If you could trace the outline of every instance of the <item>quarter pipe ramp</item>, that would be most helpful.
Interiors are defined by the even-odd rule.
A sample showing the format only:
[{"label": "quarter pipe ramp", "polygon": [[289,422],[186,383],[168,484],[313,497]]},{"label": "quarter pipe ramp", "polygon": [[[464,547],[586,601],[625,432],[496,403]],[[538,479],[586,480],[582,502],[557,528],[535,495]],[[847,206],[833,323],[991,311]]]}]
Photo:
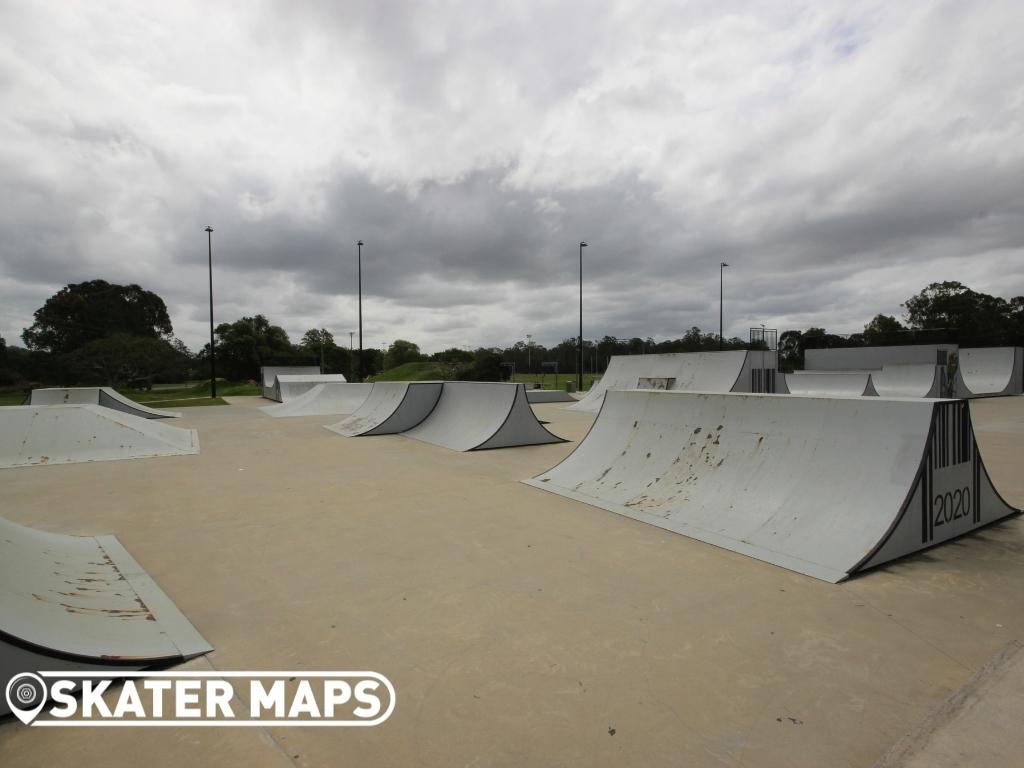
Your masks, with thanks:
[{"label": "quarter pipe ramp", "polygon": [[747,351],[714,352],[613,356],[602,378],[596,382],[581,400],[567,408],[571,410],[595,412],[599,410],[606,391],[639,388],[715,392],[750,391],[751,356]]},{"label": "quarter pipe ramp", "polygon": [[589,434],[562,463],[525,483],[817,578],[836,583],[857,572],[945,541],[1016,512],[995,491],[977,451],[967,402],[959,401],[791,397],[783,395],[725,394],[611,390]]},{"label": "quarter pipe ramp", "polygon": [[77,388],[49,388],[32,390],[25,405],[89,404],[97,405],[144,418],[154,419],[159,418],[179,418],[181,413],[150,408],[125,397],[112,388],[106,387],[81,387]]},{"label": "quarter pipe ramp", "polygon": [[336,384],[348,382],[344,374],[317,374],[315,375],[278,375],[275,379],[274,391],[278,402],[287,402],[308,392],[318,385],[327,384]]},{"label": "quarter pipe ramp", "polygon": [[946,378],[944,366],[921,364],[909,364],[907,365],[886,365],[880,370],[871,372],[872,385],[880,397],[940,398],[944,396]]},{"label": "quarter pipe ramp", "polygon": [[262,395],[266,399],[279,400],[279,395],[276,391],[276,376],[281,375],[300,375],[305,376],[320,375],[320,370],[318,366],[262,366],[260,370]]},{"label": "quarter pipe ramp", "polygon": [[877,393],[872,383],[872,374],[868,372],[825,373],[811,372],[794,372],[786,374],[785,381],[789,394],[796,395],[824,397],[848,397],[875,396]]},{"label": "quarter pipe ramp", "polygon": [[66,405],[36,406],[0,407],[0,468],[45,464],[53,464],[193,454],[199,454],[199,442],[196,430],[175,427],[96,405]]},{"label": "quarter pipe ramp", "polygon": [[278,404],[261,407],[262,412],[275,417],[288,417],[334,415],[353,413],[359,408],[369,395],[374,384],[368,383],[349,383],[324,383],[315,385],[304,393]]},{"label": "quarter pipe ramp", "polygon": [[960,350],[958,368],[954,382],[954,393],[956,397],[963,398],[982,397],[1021,394],[1024,377],[1021,370],[1024,365],[1024,350],[1019,347],[1000,347],[998,348],[965,348]]},{"label": "quarter pipe ramp", "polygon": [[445,382],[435,406],[420,424],[404,432],[406,436],[458,451],[465,451],[564,442],[564,440],[549,432],[540,424],[529,405],[523,385],[492,382]]},{"label": "quarter pipe ramp", "polygon": [[[165,594],[113,536],[81,537],[41,532],[0,518],[0,690],[5,690],[8,680],[18,673],[41,670],[119,670],[136,669],[182,661],[213,650]],[[0,717],[10,713],[5,697],[0,695]]]},{"label": "quarter pipe ramp", "polygon": [[443,386],[442,382],[378,382],[373,384],[370,393],[359,408],[346,419],[325,428],[347,437],[402,433],[419,425],[432,412],[440,397]]}]

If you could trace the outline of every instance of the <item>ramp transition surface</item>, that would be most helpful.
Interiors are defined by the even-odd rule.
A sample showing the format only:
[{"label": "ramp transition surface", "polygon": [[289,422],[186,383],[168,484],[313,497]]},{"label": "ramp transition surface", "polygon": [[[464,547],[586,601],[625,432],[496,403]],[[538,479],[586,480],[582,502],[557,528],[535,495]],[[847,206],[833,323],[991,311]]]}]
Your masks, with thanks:
[{"label": "ramp transition surface", "polygon": [[0,407],[0,468],[45,464],[53,464],[195,454],[200,453],[197,430],[179,428],[95,405],[66,405],[36,406]]},{"label": "ramp transition surface", "polygon": [[978,452],[966,401],[790,397],[784,395],[718,394],[642,391],[612,391],[587,437],[562,463],[525,483],[829,582],[838,582],[857,572],[943,542],[1016,512],[995,491]]},{"label": "ramp transition surface", "polygon": [[80,387],[76,388],[49,388],[32,390],[25,405],[91,404],[101,406],[144,418],[178,418],[182,413],[151,408],[136,402],[122,395],[111,387]]},{"label": "ramp transition surface", "polygon": [[954,393],[956,397],[965,398],[1021,394],[1024,383],[1024,349],[1017,347],[999,347],[995,348],[965,348],[960,350],[958,368],[954,382]]},{"label": "ramp transition surface", "polygon": [[[0,691],[6,688],[7,681],[17,673],[41,670],[111,670],[137,669],[181,661],[213,650],[151,578],[113,536],[85,537],[60,535],[31,529],[0,518]],[[9,713],[5,698],[0,695],[0,717]]]},{"label": "ramp transition surface", "polygon": [[440,396],[430,414],[417,426],[405,432],[406,436],[458,451],[465,451],[564,442],[564,440],[549,432],[539,423],[526,398],[524,385],[489,382],[444,382]]},{"label": "ramp transition surface", "polygon": [[871,372],[829,372],[825,373],[811,372],[794,372],[786,374],[785,383],[790,395],[829,397],[848,397],[875,396],[877,393],[872,383]]},{"label": "ramp transition surface", "polygon": [[279,400],[279,395],[276,390],[276,376],[281,375],[300,375],[305,376],[320,375],[320,368],[316,366],[262,366],[260,370],[262,395],[266,399]]},{"label": "ramp transition surface", "polygon": [[337,415],[355,412],[370,394],[373,383],[323,383],[315,385],[303,394],[278,404],[260,407],[263,412],[273,417],[290,417],[324,415]]},{"label": "ramp transition surface", "polygon": [[325,428],[347,437],[392,434],[404,432],[420,424],[432,412],[440,397],[443,386],[442,382],[378,382],[373,384],[370,393],[360,407],[344,420]]}]

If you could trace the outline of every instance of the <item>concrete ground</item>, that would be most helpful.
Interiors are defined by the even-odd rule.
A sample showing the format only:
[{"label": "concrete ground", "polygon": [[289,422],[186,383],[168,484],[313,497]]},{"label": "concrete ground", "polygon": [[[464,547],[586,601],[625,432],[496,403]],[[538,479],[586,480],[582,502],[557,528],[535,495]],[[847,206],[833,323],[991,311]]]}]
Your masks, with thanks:
[{"label": "concrete ground", "polygon": [[[834,586],[523,485],[517,481],[545,470],[571,451],[575,443],[460,454],[398,436],[346,439],[320,428],[326,418],[273,419],[255,410],[266,401],[240,397],[229,407],[187,409],[178,424],[200,429],[202,455],[0,470],[0,516],[48,531],[84,534],[114,533],[217,650],[189,665],[202,669],[372,669],[387,675],[398,690],[395,714],[381,727],[360,729],[29,729],[10,719],[0,725],[0,766],[362,765],[871,766],[1013,641],[1024,638],[1024,520],[1017,518]],[[996,485],[1011,504],[1024,507],[1024,397],[975,403],[982,451]],[[540,404],[535,410],[562,437],[579,440],[594,417]]]}]

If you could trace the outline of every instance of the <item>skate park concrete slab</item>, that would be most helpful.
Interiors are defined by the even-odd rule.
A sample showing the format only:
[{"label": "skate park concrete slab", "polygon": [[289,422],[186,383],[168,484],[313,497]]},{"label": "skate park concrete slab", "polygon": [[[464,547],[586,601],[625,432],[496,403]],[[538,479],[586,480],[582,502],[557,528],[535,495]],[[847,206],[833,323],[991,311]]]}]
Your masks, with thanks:
[{"label": "skate park concrete slab", "polygon": [[[184,408],[181,422],[202,432],[203,455],[146,462],[111,462],[4,470],[3,516],[22,524],[63,534],[114,534],[216,650],[184,669],[372,669],[388,676],[396,686],[398,706],[389,721],[378,728],[76,729],[28,729],[11,720],[0,723],[0,763],[21,766],[120,766],[241,765],[264,766],[403,765],[555,765],[868,766],[970,680],[1006,643],[1024,636],[1024,526],[1018,517],[834,586],[525,486],[519,481],[550,468],[573,449],[575,442],[460,454],[395,435],[346,441],[322,428],[323,418],[266,419],[261,398],[229,398],[232,407]],[[1019,458],[1024,449],[1024,432],[988,430],[1024,420],[1024,397],[972,403],[980,446],[993,481],[1011,504],[1024,504]],[[554,433],[574,441],[584,437],[594,417],[553,404],[533,407]]]}]

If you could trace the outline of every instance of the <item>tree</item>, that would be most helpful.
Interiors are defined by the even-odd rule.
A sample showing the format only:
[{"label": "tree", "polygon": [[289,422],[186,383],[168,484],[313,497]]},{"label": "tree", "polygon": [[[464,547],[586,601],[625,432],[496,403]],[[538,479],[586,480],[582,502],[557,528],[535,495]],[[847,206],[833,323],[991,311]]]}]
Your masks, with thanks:
[{"label": "tree", "polygon": [[428,359],[420,351],[419,347],[414,343],[401,339],[397,339],[390,346],[387,352],[384,363],[386,371],[411,362],[420,362]]},{"label": "tree", "polygon": [[23,331],[22,338],[29,349],[61,353],[69,353],[93,341],[117,335],[125,335],[152,338],[169,338],[173,331],[165,303],[159,296],[134,284],[123,286],[109,283],[103,280],[95,280],[76,284],[69,284],[52,296],[35,312],[33,325]]},{"label": "tree", "polygon": [[[217,362],[218,372],[227,378],[237,380],[258,379],[260,367],[273,362],[293,361],[299,355],[292,346],[285,331],[272,323],[264,316],[259,314],[252,317],[245,317],[231,323],[221,323],[215,330],[217,341]],[[208,361],[209,351],[207,344],[202,354]]]},{"label": "tree", "polygon": [[948,281],[939,283],[932,283],[902,305],[906,311],[906,318],[912,329],[945,329],[955,332],[958,338],[963,340],[986,338],[1000,342],[1009,332],[1013,324],[1013,304],[1001,298],[976,292],[956,281]]},{"label": "tree", "polygon": [[901,332],[905,331],[904,326],[894,317],[881,314],[877,314],[864,328],[863,339],[869,345],[890,345],[900,343]]},{"label": "tree", "polygon": [[76,383],[116,386],[136,385],[147,386],[155,380],[168,381],[181,381],[186,377],[189,361],[189,355],[180,341],[175,345],[166,340],[126,334],[117,334],[90,342],[66,357],[67,375]]}]

